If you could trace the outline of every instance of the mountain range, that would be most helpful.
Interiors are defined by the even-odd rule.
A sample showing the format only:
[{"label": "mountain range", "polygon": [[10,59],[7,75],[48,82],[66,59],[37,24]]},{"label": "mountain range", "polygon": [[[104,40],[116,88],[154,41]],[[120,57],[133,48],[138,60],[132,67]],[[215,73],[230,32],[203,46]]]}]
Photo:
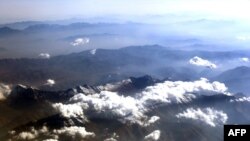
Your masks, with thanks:
[{"label": "mountain range", "polygon": [[[188,137],[190,140],[197,141],[203,140],[208,141],[210,140],[217,141],[223,140],[223,124],[242,124],[250,122],[250,117],[248,116],[250,103],[248,99],[243,95],[240,97],[229,95],[225,89],[215,82],[209,82],[203,79],[196,81],[183,82],[166,80],[167,81],[161,81],[154,79],[150,76],[134,77],[122,81],[98,86],[79,86],[63,91],[45,91],[21,85],[13,86],[9,94],[6,99],[1,101],[1,109],[5,111],[5,114],[1,113],[1,120],[0,124],[1,130],[0,139],[25,140],[90,140],[94,141],[105,140],[119,140],[124,141],[129,140],[133,141],[148,140],[152,141],[156,140],[169,141],[183,140]],[[183,88],[183,93],[180,92],[176,93],[175,89]],[[193,88],[193,90],[185,89],[187,83],[188,88]],[[131,93],[126,96],[123,93]],[[211,86],[215,87],[207,89]]]}]

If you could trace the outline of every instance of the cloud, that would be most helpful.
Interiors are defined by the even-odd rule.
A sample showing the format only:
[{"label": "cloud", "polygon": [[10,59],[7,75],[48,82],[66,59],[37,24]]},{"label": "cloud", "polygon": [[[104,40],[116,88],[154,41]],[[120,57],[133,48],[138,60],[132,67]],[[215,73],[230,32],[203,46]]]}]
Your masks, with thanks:
[{"label": "cloud", "polygon": [[92,132],[87,132],[84,127],[81,127],[74,126],[70,127],[65,127],[61,129],[54,129],[53,132],[55,135],[59,136],[59,140],[61,138],[65,139],[66,137],[66,139],[75,140],[82,140],[86,138],[90,138],[95,137],[95,134]]},{"label": "cloud", "polygon": [[64,127],[60,129],[55,129],[51,131],[45,126],[43,126],[43,127],[39,129],[35,129],[34,127],[31,127],[30,130],[18,133],[16,131],[12,131],[11,134],[13,135],[12,138],[14,140],[40,140],[40,137],[46,138],[48,138],[43,141],[51,141],[66,140],[83,140],[83,139],[95,137],[95,133],[86,131],[84,127],[73,126],[69,127]]},{"label": "cloud", "polygon": [[111,137],[104,140],[105,141],[118,141],[118,139],[116,139],[120,137],[115,133],[113,133]]},{"label": "cloud", "polygon": [[177,103],[188,102],[194,98],[198,95],[203,95],[224,94],[228,94],[227,89],[227,87],[222,83],[215,81],[211,83],[208,79],[204,78],[199,79],[201,80],[192,81],[194,82],[176,81],[164,81],[166,82],[155,84],[157,85],[147,87],[145,90],[140,93],[137,97],[141,99],[144,103],[149,104],[150,102],[155,103],[163,102],[164,103]]},{"label": "cloud", "polygon": [[89,38],[79,38],[75,39],[73,42],[69,43],[73,46],[79,46],[87,44],[91,41],[90,40]]},{"label": "cloud", "polygon": [[34,140],[40,136],[42,134],[47,134],[49,132],[47,127],[45,126],[44,125],[41,129],[37,130],[33,127],[31,127],[29,131],[24,131],[17,134],[16,131],[11,131],[12,136],[13,134],[12,138],[15,140]]},{"label": "cloud", "polygon": [[206,108],[202,109],[198,108],[196,109],[192,108],[188,108],[187,110],[182,113],[177,114],[176,117],[179,118],[184,118],[191,119],[195,120],[200,121],[213,127],[217,126],[218,124],[222,125],[222,124],[226,123],[226,122],[228,118],[227,114],[221,111],[218,111],[211,108]]},{"label": "cloud", "polygon": [[249,62],[249,58],[245,57],[243,57],[238,59],[242,62]]},{"label": "cloud", "polygon": [[156,116],[152,116],[148,121],[147,125],[148,124],[149,125],[154,123],[160,119],[160,117]]},{"label": "cloud", "polygon": [[49,59],[51,57],[50,54],[46,53],[40,53],[39,56],[39,58],[44,59]]},{"label": "cloud", "polygon": [[0,100],[6,99],[8,95],[11,91],[11,89],[9,85],[7,85],[0,83]]},{"label": "cloud", "polygon": [[49,79],[48,79],[45,84],[45,85],[52,86],[56,84],[55,80]]},{"label": "cloud", "polygon": [[29,132],[21,132],[18,136],[17,138],[23,140],[30,140],[35,139],[37,135]]},{"label": "cloud", "polygon": [[112,138],[108,138],[103,141],[118,141],[116,139]]},{"label": "cloud", "polygon": [[56,139],[44,139],[46,140],[42,140],[45,141],[59,141]]},{"label": "cloud", "polygon": [[83,109],[87,109],[88,107],[88,105],[86,104],[81,104],[77,103],[73,104],[69,104],[55,103],[54,105],[53,103],[53,107],[57,110],[60,111],[60,112],[63,116],[68,118],[73,117],[80,117],[85,118],[84,114]]},{"label": "cloud", "polygon": [[234,100],[230,100],[230,102],[250,102],[250,97],[241,97],[243,98],[238,98]]},{"label": "cloud", "polygon": [[207,67],[213,69],[217,68],[216,64],[213,63],[208,60],[203,59],[197,56],[194,57],[189,60],[189,63],[196,66],[200,66]]},{"label": "cloud", "polygon": [[[167,81],[150,86],[132,96],[123,96],[118,93],[105,90],[95,94],[90,94],[86,95],[81,93],[76,94],[71,98],[67,104],[59,103],[53,104],[54,108],[65,117],[82,117],[86,122],[89,116],[95,116],[105,118],[116,119],[123,123],[129,122],[138,124],[142,126],[148,126],[156,122],[159,118],[158,116],[148,117],[145,113],[150,109],[156,105],[163,104],[179,103],[188,102],[192,101],[198,95],[228,94],[227,88],[223,83],[217,82],[209,82],[209,80],[203,78],[196,81],[189,82],[179,81]],[[92,115],[88,115],[88,111],[91,111]],[[117,83],[118,85],[121,83]],[[110,88],[108,85],[108,89]]]},{"label": "cloud", "polygon": [[97,50],[98,49],[92,49],[94,50],[90,50],[90,54],[95,55]]},{"label": "cloud", "polygon": [[144,139],[147,141],[155,141],[159,140],[161,132],[160,130],[156,130],[151,133],[147,135],[146,135]]},{"label": "cloud", "polygon": [[120,119],[121,122],[125,122],[128,121],[133,123],[144,124],[142,123],[141,123],[141,119],[146,118],[143,113],[144,108],[137,99],[134,98],[129,96],[127,97],[121,96],[114,92],[105,91],[101,91],[99,94],[87,95],[82,94],[78,94],[71,98],[69,102],[74,102],[78,104],[84,111],[86,106],[87,107],[88,107],[87,111],[88,110],[94,111],[102,117]]}]

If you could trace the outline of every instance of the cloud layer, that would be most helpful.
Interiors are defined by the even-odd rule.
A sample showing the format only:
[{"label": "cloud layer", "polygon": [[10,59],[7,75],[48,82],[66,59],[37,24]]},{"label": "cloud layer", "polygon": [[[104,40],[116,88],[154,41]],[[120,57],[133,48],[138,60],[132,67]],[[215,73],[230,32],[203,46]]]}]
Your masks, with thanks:
[{"label": "cloud layer", "polygon": [[[152,86],[149,86],[130,96],[125,96],[117,92],[109,90],[115,90],[115,85],[119,86],[130,81],[128,80],[119,83],[115,83],[112,85],[104,85],[99,93],[75,93],[67,102],[61,103],[52,103],[53,110],[57,111],[61,116],[69,120],[72,124],[58,129],[48,128],[45,123],[42,128],[34,127],[22,132],[12,131],[10,132],[12,140],[37,140],[41,139],[49,141],[70,140],[83,140],[87,138],[94,138],[96,135],[91,128],[79,127],[79,125],[72,122],[76,119],[82,123],[87,124],[91,123],[93,118],[110,119],[115,120],[125,124],[136,124],[143,128],[151,127],[153,125],[160,122],[161,119],[159,113],[149,114],[153,110],[159,106],[181,103],[187,104],[201,95],[228,94],[227,88],[223,83],[217,82],[211,82],[205,78],[194,81],[168,81],[157,83]],[[228,117],[224,112],[215,110],[211,108],[199,109],[190,108],[176,115],[176,119],[179,118],[190,119],[204,123],[213,127],[220,125],[226,122]],[[160,139],[161,134],[161,130],[155,130],[144,137],[144,140],[151,141],[155,141]],[[119,136],[113,136],[109,135],[105,137],[107,141],[114,141],[119,139]]]},{"label": "cloud layer", "polygon": [[65,117],[82,117],[86,122],[89,116],[84,114],[91,110],[92,115],[90,116],[95,116],[105,118],[118,119],[123,123],[127,122],[131,123],[135,123],[144,126],[148,126],[156,122],[160,118],[156,115],[151,117],[146,116],[145,114],[150,108],[160,104],[165,104],[178,103],[189,102],[193,100],[198,95],[228,94],[227,88],[223,83],[217,82],[209,82],[207,79],[203,78],[196,81],[191,82],[175,81],[164,81],[166,82],[155,84],[157,85],[147,87],[143,91],[138,93],[133,96],[123,96],[116,92],[106,91],[102,91],[99,93],[86,95],[81,93],[77,94],[70,99],[68,104],[58,103],[52,105]]}]

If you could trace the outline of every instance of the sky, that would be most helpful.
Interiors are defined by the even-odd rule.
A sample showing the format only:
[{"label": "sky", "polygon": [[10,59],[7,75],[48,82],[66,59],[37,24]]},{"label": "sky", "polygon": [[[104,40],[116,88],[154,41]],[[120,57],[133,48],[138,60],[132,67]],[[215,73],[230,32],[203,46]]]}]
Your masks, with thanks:
[{"label": "sky", "polygon": [[198,14],[204,16],[204,18],[230,19],[237,20],[250,20],[248,16],[250,12],[250,0],[0,0],[0,22],[2,23],[18,21],[31,20],[55,20],[71,18],[80,17],[103,17],[107,16],[117,15],[125,17],[134,16],[159,15],[169,14],[186,15],[192,16],[194,17]]}]

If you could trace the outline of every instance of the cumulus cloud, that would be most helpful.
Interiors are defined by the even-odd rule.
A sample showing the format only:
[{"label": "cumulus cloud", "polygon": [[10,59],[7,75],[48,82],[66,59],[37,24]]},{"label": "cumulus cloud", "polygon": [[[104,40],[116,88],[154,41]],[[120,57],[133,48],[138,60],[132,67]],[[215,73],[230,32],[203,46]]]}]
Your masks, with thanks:
[{"label": "cumulus cloud", "polygon": [[59,111],[60,111],[60,112],[63,116],[68,118],[73,117],[80,117],[85,118],[83,110],[88,108],[88,105],[83,103],[83,104],[76,103],[74,104],[68,104],[56,103],[52,105],[54,106],[53,107]]},{"label": "cumulus cloud", "polygon": [[144,139],[147,141],[155,141],[159,140],[161,132],[160,130],[156,130],[151,133],[147,135],[146,135]]},{"label": "cumulus cloud", "polygon": [[176,114],[177,118],[184,118],[191,119],[195,120],[200,121],[213,127],[214,127],[220,124],[220,125],[225,124],[228,118],[227,114],[221,111],[218,111],[211,108],[206,108],[202,109],[198,108],[196,109],[192,108],[188,108],[187,110],[182,113]]},{"label": "cumulus cloud", "polygon": [[70,127],[65,127],[61,129],[54,129],[53,132],[55,135],[59,136],[59,140],[60,138],[60,137],[64,139],[67,138],[71,140],[82,140],[86,138],[90,138],[95,137],[95,134],[92,132],[87,132],[84,127],[81,127],[74,126]]},{"label": "cumulus cloud", "polygon": [[90,39],[85,37],[86,38],[78,38],[74,40],[74,41],[70,43],[72,46],[79,46],[87,44],[90,42]]},{"label": "cumulus cloud", "polygon": [[56,81],[55,83],[55,80],[52,79],[48,79],[45,84],[46,85],[51,86],[55,85]]},{"label": "cumulus cloud", "polygon": [[11,89],[9,85],[7,85],[0,83],[0,100],[6,99],[6,98],[11,91]]},{"label": "cumulus cloud", "polygon": [[97,50],[98,49],[92,49],[94,50],[90,50],[90,54],[95,55]]},{"label": "cumulus cloud", "polygon": [[238,59],[242,62],[249,62],[249,58],[245,57],[243,57]]},{"label": "cumulus cloud", "polygon": [[40,53],[39,56],[39,58],[44,59],[49,59],[51,57],[50,54],[46,53]]},{"label": "cumulus cloud", "polygon": [[208,60],[203,59],[197,56],[194,57],[189,60],[189,63],[196,66],[200,66],[207,67],[213,69],[217,68],[216,64],[213,63]]},{"label": "cumulus cloud", "polygon": [[[123,123],[127,122],[131,123],[135,123],[144,126],[148,126],[156,122],[160,118],[157,116],[149,117],[144,114],[150,109],[150,108],[160,104],[165,104],[178,103],[189,102],[193,99],[200,94],[204,95],[223,94],[228,94],[227,88],[223,83],[217,82],[209,82],[209,80],[203,78],[196,81],[191,82],[175,81],[166,81],[162,83],[155,84],[154,86],[150,86],[146,88],[142,91],[138,93],[136,93],[133,97],[129,96],[124,96],[119,94],[115,92],[104,90],[99,93],[86,95],[81,93],[76,94],[69,100],[68,104],[58,103],[53,105],[63,116],[68,117],[81,117],[87,120],[89,115],[83,114],[88,112],[86,111],[91,111],[91,116],[99,116],[105,118],[112,118],[117,119]],[[113,88],[115,87],[113,85],[112,87],[108,87],[108,89]]]}]

